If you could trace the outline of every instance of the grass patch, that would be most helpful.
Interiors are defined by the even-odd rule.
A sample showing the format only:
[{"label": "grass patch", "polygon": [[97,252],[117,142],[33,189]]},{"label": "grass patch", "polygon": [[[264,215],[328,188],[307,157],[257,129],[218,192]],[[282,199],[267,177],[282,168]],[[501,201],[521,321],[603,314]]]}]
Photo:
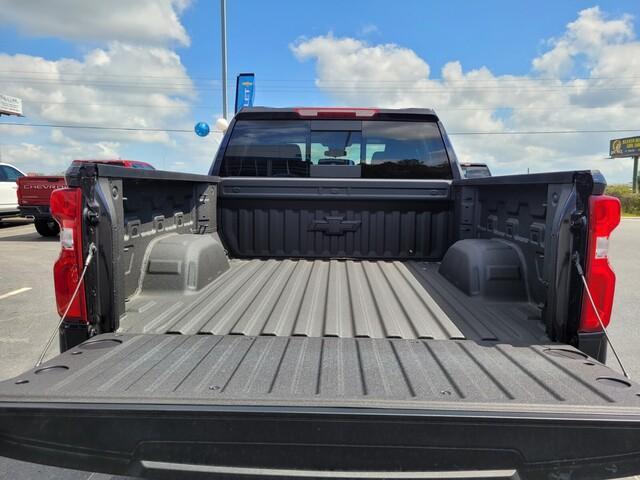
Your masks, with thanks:
[{"label": "grass patch", "polygon": [[616,197],[620,200],[622,208],[622,214],[625,216],[640,216],[640,193],[632,193],[632,188],[628,185],[622,185],[607,185],[605,194]]}]

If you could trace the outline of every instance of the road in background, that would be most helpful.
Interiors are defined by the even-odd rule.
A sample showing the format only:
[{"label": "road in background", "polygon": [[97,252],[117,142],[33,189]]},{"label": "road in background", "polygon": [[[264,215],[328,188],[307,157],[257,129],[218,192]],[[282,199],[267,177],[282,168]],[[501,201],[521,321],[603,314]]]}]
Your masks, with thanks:
[{"label": "road in background", "polygon": [[[59,252],[58,239],[46,239],[38,235],[32,225],[17,220],[4,223],[0,229],[0,380],[15,376],[33,366],[49,336],[56,327],[58,319],[56,311],[52,275],[52,266]],[[611,238],[610,257],[617,276],[617,286],[610,334],[632,378],[640,380],[640,279],[640,219],[624,219]],[[20,462],[0,457],[0,477],[15,480],[37,480],[54,478],[64,480],[113,480],[126,478],[61,469]],[[47,357],[53,357],[58,351],[58,346],[55,342]],[[609,354],[608,364],[617,369],[613,355]]]},{"label": "road in background", "polygon": [[[58,317],[55,304],[52,271],[53,264],[58,255],[59,245],[57,237],[44,238],[37,233],[32,224],[16,219],[4,220],[0,229],[0,379],[16,376],[27,369],[32,368],[38,358],[42,348],[55,328]],[[58,349],[57,343],[52,348],[48,358],[56,354]]]},{"label": "road in background", "polygon": [[[52,271],[52,266],[59,253],[59,238],[44,238],[38,234],[32,224],[21,219],[9,219],[0,223],[0,380],[13,377],[33,367],[50,335],[56,328],[59,317],[56,310]],[[130,478],[64,469],[17,461],[0,456],[0,479],[21,480],[126,480]],[[58,354],[59,348],[56,338],[46,358],[50,358]]]},{"label": "road in background", "polygon": [[[609,257],[617,276],[615,297],[611,320],[610,336],[631,378],[640,381],[640,218],[622,219],[621,225],[613,233],[610,240],[610,246]],[[607,364],[613,368],[617,368],[614,355],[609,351]]]}]

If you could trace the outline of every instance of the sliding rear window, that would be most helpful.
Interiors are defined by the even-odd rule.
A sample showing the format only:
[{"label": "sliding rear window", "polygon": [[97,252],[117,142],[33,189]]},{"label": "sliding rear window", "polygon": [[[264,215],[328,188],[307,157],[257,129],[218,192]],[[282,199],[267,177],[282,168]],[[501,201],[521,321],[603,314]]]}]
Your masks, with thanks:
[{"label": "sliding rear window", "polygon": [[437,124],[433,122],[328,120],[239,120],[235,124],[221,164],[220,176],[280,177],[336,177],[359,178],[435,179],[452,179],[451,168],[441,133]]}]

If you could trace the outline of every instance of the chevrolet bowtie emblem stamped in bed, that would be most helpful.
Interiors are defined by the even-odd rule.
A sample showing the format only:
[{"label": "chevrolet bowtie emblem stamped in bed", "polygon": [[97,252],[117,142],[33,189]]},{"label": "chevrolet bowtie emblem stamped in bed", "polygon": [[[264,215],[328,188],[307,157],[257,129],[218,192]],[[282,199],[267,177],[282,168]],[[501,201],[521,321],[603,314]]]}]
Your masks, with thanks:
[{"label": "chevrolet bowtie emblem stamped in bed", "polygon": [[354,232],[360,227],[361,221],[353,220],[355,221],[344,220],[344,217],[338,216],[326,216],[324,220],[316,220],[312,221],[308,229],[310,231],[320,231],[327,235],[337,235],[335,236],[343,235],[347,232]]}]

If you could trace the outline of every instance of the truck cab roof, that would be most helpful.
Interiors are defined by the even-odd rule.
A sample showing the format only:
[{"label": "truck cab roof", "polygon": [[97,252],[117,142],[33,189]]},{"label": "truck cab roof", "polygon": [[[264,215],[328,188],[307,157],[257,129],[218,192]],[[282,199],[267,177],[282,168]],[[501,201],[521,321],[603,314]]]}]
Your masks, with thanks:
[{"label": "truck cab roof", "polygon": [[416,118],[427,119],[426,116],[431,121],[440,121],[433,109],[427,108],[385,109],[370,107],[256,107],[245,107],[237,113],[235,118],[279,118],[283,119],[298,118],[341,119],[346,119],[350,118],[359,119],[383,119],[391,117],[397,118],[410,116]]}]

